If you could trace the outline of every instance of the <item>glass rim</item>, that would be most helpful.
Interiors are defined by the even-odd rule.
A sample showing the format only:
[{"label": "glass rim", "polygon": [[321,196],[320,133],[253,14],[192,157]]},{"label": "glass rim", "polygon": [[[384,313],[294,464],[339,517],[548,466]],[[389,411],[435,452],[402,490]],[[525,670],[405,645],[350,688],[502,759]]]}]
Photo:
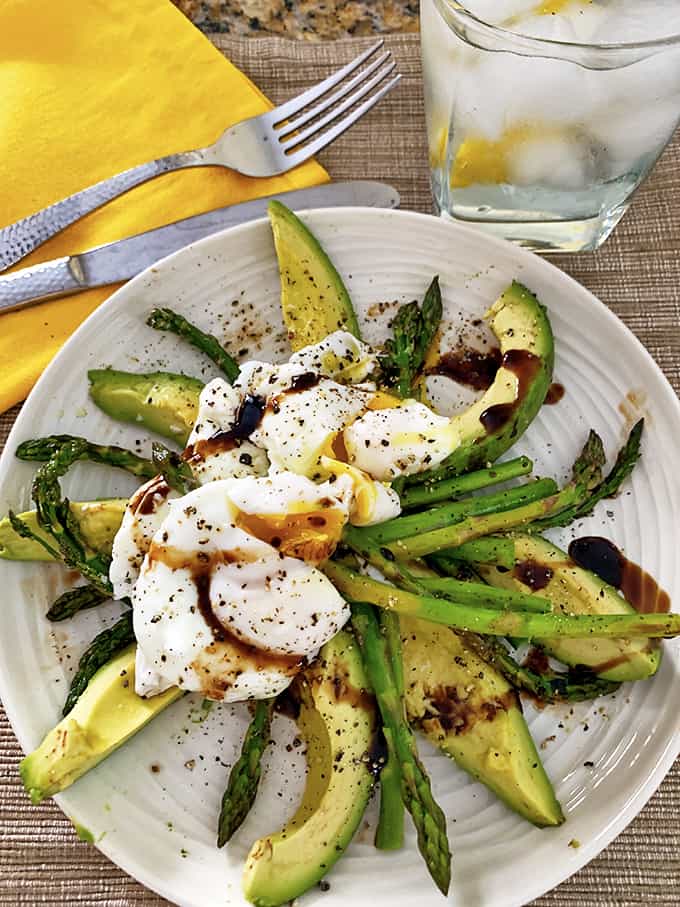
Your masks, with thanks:
[{"label": "glass rim", "polygon": [[534,37],[515,30],[490,23],[470,12],[460,0],[435,0],[435,2],[445,5],[452,14],[470,22],[473,26],[491,35],[512,40],[521,40],[523,48],[529,49],[533,46],[541,56],[545,55],[546,48],[551,48],[557,51],[595,51],[599,53],[616,55],[622,51],[640,51],[660,49],[680,44],[680,32],[667,36],[632,42],[593,43],[559,40],[550,38]]}]

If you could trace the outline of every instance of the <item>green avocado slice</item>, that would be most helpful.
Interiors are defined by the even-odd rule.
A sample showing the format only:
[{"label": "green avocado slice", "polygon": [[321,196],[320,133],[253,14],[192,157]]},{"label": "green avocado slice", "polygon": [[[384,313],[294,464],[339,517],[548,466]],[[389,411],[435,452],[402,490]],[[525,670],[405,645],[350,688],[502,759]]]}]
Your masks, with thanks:
[{"label": "green avocado slice", "polygon": [[90,387],[90,396],[99,408],[116,420],[142,425],[152,431],[175,442],[180,446],[184,446],[197,417],[200,393],[204,385],[198,379],[181,374],[162,372],[140,374],[110,369],[95,369],[88,372]]},{"label": "green avocado slice", "polygon": [[[114,537],[120,525],[128,500],[123,498],[84,502],[70,502],[70,509],[79,526],[81,535],[89,547],[94,551],[110,553]],[[8,516],[0,519],[0,558],[9,560],[30,561],[53,561],[52,555],[34,539],[20,537],[12,528]],[[28,525],[31,530],[50,543],[50,538],[38,524],[36,510],[19,513],[19,518]]]},{"label": "green avocado slice", "polygon": [[243,888],[246,898],[258,907],[274,907],[291,902],[323,878],[348,846],[361,820],[374,783],[372,768],[378,733],[377,711],[363,668],[359,648],[350,632],[342,631],[322,648],[319,658],[295,683],[300,700],[299,729],[307,744],[308,773],[303,800],[293,818],[279,831],[255,841],[247,858],[243,876]]},{"label": "green avocado slice", "polygon": [[34,804],[65,789],[123,744],[161,711],[183,695],[183,691],[175,686],[160,695],[145,699],[135,694],[135,659],[136,647],[134,643],[97,671],[70,713],[48,733],[38,748],[24,758],[20,765],[20,772],[23,783]]},{"label": "green avocado slice", "polygon": [[407,485],[424,481],[436,481],[493,463],[520,438],[540,410],[551,382],[554,363],[554,341],[551,326],[545,309],[527,288],[514,281],[483,316],[498,339],[502,358],[500,367],[490,387],[475,403],[454,419],[460,431],[461,445],[438,467],[425,474],[408,477]]},{"label": "green avocado slice", "polygon": [[[553,609],[572,614],[623,614],[634,613],[632,606],[611,586],[594,574],[575,564],[566,553],[540,536],[521,533],[513,533],[506,536],[514,542],[515,568],[510,571],[499,571],[495,566],[477,565],[476,569],[489,584],[498,587],[532,593],[548,599],[553,603]],[[570,666],[586,666],[605,679],[622,682],[645,679],[655,674],[661,661],[662,651],[657,641],[644,638],[626,639],[572,639],[534,640],[551,655]],[[530,587],[521,577],[527,578],[527,565],[531,566],[530,574],[535,576],[537,566],[540,574],[545,576],[545,585]]]},{"label": "green avocado slice", "polygon": [[400,621],[403,645],[406,707],[409,718],[433,744],[455,760],[458,765],[491,790],[513,810],[539,827],[560,825],[565,819],[523,716],[517,693],[498,672],[471,651],[462,638],[448,628],[401,616]]},{"label": "green avocado slice", "polygon": [[267,206],[278,260],[281,283],[281,307],[293,351],[318,342],[334,331],[343,329],[359,337],[359,330],[355,312],[348,293],[338,272],[316,238],[298,217],[279,201],[273,201]]}]

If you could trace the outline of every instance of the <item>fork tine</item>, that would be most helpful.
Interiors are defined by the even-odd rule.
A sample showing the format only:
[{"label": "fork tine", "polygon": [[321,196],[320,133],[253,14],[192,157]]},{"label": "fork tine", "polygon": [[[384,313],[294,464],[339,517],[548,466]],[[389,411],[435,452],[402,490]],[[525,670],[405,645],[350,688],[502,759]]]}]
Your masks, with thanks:
[{"label": "fork tine", "polygon": [[353,93],[345,98],[339,105],[330,110],[327,114],[317,121],[313,122],[308,128],[290,136],[287,141],[281,141],[285,149],[293,148],[302,143],[312,136],[316,134],[329,123],[334,121],[343,113],[372,91],[374,87],[380,83],[396,69],[396,63],[392,60],[389,65],[385,67]]},{"label": "fork tine", "polygon": [[289,169],[303,162],[319,152],[347,130],[369,110],[400,81],[402,75],[398,74],[385,84],[372,96],[366,100],[358,107],[341,120],[333,127],[320,135],[313,141],[287,155]]},{"label": "fork tine", "polygon": [[363,69],[355,76],[347,82],[343,82],[337,91],[323,98],[320,103],[291,120],[287,120],[278,132],[280,141],[292,132],[296,131],[307,122],[322,113],[330,106],[343,99],[346,95],[383,65],[392,59],[391,52],[387,52],[382,54],[367,67]]},{"label": "fork tine", "polygon": [[306,106],[319,98],[352,73],[384,45],[384,41],[380,40],[350,62],[327,78],[308,89],[303,93],[280,105],[265,115],[273,126],[295,114]]}]

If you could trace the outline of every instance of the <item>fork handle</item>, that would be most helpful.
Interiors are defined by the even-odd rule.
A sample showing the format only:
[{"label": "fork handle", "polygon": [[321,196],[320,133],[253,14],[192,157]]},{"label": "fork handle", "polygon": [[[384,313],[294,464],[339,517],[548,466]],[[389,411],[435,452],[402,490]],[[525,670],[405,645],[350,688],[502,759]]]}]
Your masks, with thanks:
[{"label": "fork handle", "polygon": [[173,154],[139,165],[96,183],[12,224],[0,229],[0,270],[4,270],[19,261],[40,245],[82,217],[133,188],[162,174],[190,167],[211,164],[205,149],[195,151]]}]

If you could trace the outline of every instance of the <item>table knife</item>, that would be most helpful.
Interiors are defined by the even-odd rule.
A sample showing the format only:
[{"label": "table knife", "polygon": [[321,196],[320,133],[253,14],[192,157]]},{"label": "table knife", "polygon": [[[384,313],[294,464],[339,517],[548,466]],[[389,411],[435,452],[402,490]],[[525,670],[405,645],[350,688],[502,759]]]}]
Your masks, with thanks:
[{"label": "table knife", "polygon": [[276,198],[295,211],[316,208],[358,206],[396,208],[400,200],[398,192],[389,185],[373,181],[347,181],[287,192],[221,208],[191,217],[74,255],[52,260],[0,277],[0,313],[93,288],[128,280],[166,256],[193,242],[232,226],[266,216],[268,202]]}]

